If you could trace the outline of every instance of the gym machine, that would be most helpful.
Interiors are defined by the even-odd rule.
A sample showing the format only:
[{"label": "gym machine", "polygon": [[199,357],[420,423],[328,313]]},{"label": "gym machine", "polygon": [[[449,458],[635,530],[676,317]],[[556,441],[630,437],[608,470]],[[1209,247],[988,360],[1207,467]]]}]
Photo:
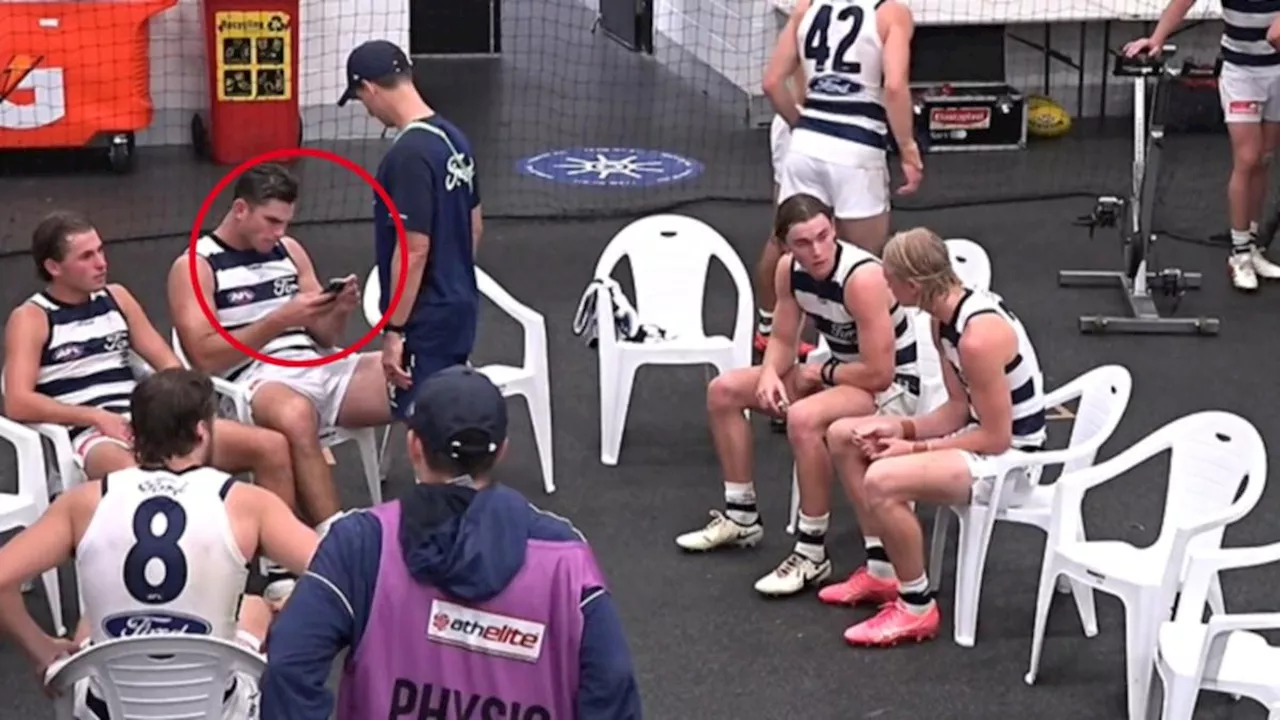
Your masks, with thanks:
[{"label": "gym machine", "polygon": [[[1124,266],[1121,271],[1095,271],[1065,270],[1059,272],[1059,285],[1063,287],[1118,287],[1123,290],[1130,312],[1127,316],[1086,315],[1079,318],[1079,327],[1082,333],[1161,334],[1194,334],[1217,335],[1219,328],[1218,318],[1162,317],[1155,303],[1156,295],[1177,300],[1189,289],[1200,289],[1202,274],[1173,267],[1159,268],[1155,261],[1155,236],[1153,218],[1164,137],[1164,111],[1168,81],[1178,73],[1166,65],[1165,60],[1177,51],[1174,45],[1165,45],[1161,57],[1140,56],[1129,59],[1119,52],[1115,57],[1112,75],[1132,80],[1134,91],[1134,116],[1132,186],[1128,197],[1104,196],[1098,198],[1093,212],[1081,220],[1092,237],[1097,228],[1119,228]],[[1149,114],[1147,104],[1149,86],[1153,86]]]}]

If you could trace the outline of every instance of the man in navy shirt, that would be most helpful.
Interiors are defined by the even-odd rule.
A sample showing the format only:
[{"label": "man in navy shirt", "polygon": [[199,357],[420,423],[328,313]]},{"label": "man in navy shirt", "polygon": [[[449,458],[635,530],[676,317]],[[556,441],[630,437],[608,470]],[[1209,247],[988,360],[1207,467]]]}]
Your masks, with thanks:
[{"label": "man in navy shirt", "polygon": [[442,368],[467,362],[475,341],[479,299],[475,276],[474,253],[483,229],[480,196],[470,142],[461,130],[435,112],[422,98],[413,84],[412,65],[402,50],[386,40],[364,42],[349,54],[347,65],[348,86],[338,105],[359,99],[371,116],[399,133],[382,160],[375,175],[393,201],[407,233],[407,254],[401,258],[395,224],[385,203],[375,194],[374,209],[377,267],[382,295],[379,307],[386,313],[402,263],[408,264],[407,279],[403,293],[384,330],[383,367],[391,394],[392,413],[403,420],[414,386]]}]

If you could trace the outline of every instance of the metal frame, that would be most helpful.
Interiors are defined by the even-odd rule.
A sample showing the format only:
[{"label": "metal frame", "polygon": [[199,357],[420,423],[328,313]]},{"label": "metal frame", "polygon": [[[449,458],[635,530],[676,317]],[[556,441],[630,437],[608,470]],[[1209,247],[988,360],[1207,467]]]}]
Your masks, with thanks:
[{"label": "metal frame", "polygon": [[[1125,250],[1126,267],[1119,271],[1096,271],[1064,270],[1059,272],[1059,285],[1063,287],[1117,287],[1123,291],[1130,311],[1126,316],[1084,315],[1079,318],[1080,331],[1086,333],[1154,334],[1217,334],[1220,320],[1210,317],[1162,317],[1151,292],[1153,280],[1177,293],[1201,287],[1202,274],[1173,268],[1152,270],[1156,238],[1153,228],[1153,218],[1164,136],[1161,90],[1171,73],[1162,62],[1145,73],[1132,73],[1134,85],[1134,118],[1132,183],[1128,199],[1101,197],[1094,218],[1109,207],[1122,204],[1128,211],[1119,231]],[[1154,77],[1155,83],[1149,121],[1147,106],[1148,84]],[[1138,260],[1136,269],[1130,270],[1130,256],[1136,250]],[[1164,51],[1170,55],[1175,50],[1170,46]]]}]

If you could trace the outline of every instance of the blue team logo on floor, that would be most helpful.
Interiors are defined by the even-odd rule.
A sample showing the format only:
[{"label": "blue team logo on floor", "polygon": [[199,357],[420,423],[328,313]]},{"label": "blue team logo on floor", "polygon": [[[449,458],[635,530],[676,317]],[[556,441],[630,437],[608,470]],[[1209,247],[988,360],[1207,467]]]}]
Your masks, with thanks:
[{"label": "blue team logo on floor", "polygon": [[696,160],[669,152],[645,149],[610,147],[587,147],[550,151],[520,160],[517,170],[522,174],[561,183],[601,187],[647,187],[681,182],[695,178],[702,173],[704,166]]}]

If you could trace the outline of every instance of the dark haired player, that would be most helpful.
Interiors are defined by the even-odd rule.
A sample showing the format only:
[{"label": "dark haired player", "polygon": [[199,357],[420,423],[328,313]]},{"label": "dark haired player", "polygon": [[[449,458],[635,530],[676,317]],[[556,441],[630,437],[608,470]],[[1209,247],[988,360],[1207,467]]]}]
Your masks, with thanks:
[{"label": "dark haired player", "polygon": [[[761,365],[721,374],[709,384],[707,402],[711,430],[724,480],[725,512],[715,511],[706,527],[676,537],[677,544],[689,552],[756,545],[764,535],[753,482],[751,431],[743,410],[754,410],[786,418],[788,438],[795,456],[800,502],[796,544],[786,560],[755,584],[756,591],[768,595],[791,595],[826,578],[832,570],[825,546],[833,471],[824,437],[829,425],[839,419],[883,413],[907,417],[915,411],[919,393],[915,333],[905,309],[892,298],[878,259],[862,248],[836,239],[836,221],[831,208],[812,196],[801,194],[784,199],[776,212],[775,233],[789,252],[778,264],[775,277],[777,296],[773,333]],[[810,317],[831,348],[832,357],[825,365],[796,364],[795,346],[804,317]]]},{"label": "dark haired player", "polygon": [[354,275],[327,282],[319,278],[303,244],[286,234],[300,193],[297,179],[284,166],[263,163],[246,171],[235,183],[232,205],[216,229],[197,240],[194,265],[200,287],[193,287],[188,255],[184,253],[173,263],[168,280],[168,297],[174,323],[184,353],[193,367],[247,387],[253,424],[280,431],[288,440],[302,513],[322,532],[343,509],[319,440],[323,431],[333,427],[357,428],[382,426],[391,422],[377,353],[354,354],[332,362],[310,366],[285,366],[252,359],[225,339],[202,309],[196,292],[214,312],[217,322],[241,343],[269,357],[295,361],[316,361],[335,354],[350,313],[359,304],[358,283]]},{"label": "dark haired player", "polygon": [[[18,590],[21,583],[74,558],[83,602],[82,629],[77,640],[98,643],[121,637],[161,634],[197,634],[239,642],[259,653],[273,612],[261,597],[244,595],[248,560],[261,550],[295,573],[304,572],[319,540],[276,495],[207,466],[214,453],[216,399],[210,379],[197,371],[169,368],[140,381],[130,401],[138,466],[112,472],[100,480],[81,484],[60,495],[37,522],[0,547],[0,629],[20,646],[41,674],[63,654],[74,651],[76,645],[47,636],[28,614]],[[237,674],[224,699],[224,719],[248,720],[257,716],[255,679]],[[76,717],[80,720],[110,720],[94,679],[76,684]]]},{"label": "dark haired player", "polygon": [[371,116],[398,133],[379,165],[376,176],[392,200],[406,232],[407,253],[402,258],[392,211],[375,193],[374,214],[377,269],[382,296],[378,307],[387,313],[394,280],[407,265],[407,278],[400,302],[391,311],[384,333],[382,366],[391,394],[392,413],[403,419],[415,385],[442,368],[466,363],[474,347],[479,304],[473,257],[482,233],[481,201],[472,146],[463,132],[428,105],[413,84],[412,65],[402,50],[386,40],[364,42],[350,53],[347,62],[348,85],[338,104],[359,100]]},{"label": "dark haired player", "polygon": [[[98,479],[111,472],[136,465],[129,416],[129,399],[136,385],[133,354],[156,370],[182,366],[167,341],[157,332],[141,305],[123,285],[108,284],[105,245],[91,222],[76,212],[56,211],[46,216],[33,232],[31,251],[37,274],[47,285],[12,311],[5,328],[4,367],[4,409],[7,417],[19,422],[61,425],[68,429],[75,461],[89,479]],[[291,505],[296,491],[283,437],[274,432],[219,419],[217,439],[212,446],[212,464],[230,473],[252,472],[258,484],[273,491]]]}]

